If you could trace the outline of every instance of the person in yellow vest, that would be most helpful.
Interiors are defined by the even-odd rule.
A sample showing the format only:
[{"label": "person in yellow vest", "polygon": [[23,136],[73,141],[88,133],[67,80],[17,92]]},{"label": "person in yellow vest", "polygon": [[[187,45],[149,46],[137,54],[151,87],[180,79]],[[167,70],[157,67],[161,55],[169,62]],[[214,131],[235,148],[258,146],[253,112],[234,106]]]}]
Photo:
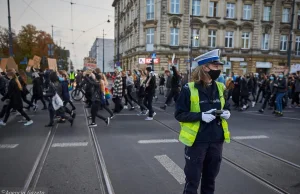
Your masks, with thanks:
[{"label": "person in yellow vest", "polygon": [[230,104],[225,102],[226,98],[224,95],[225,88],[224,84],[215,81],[219,76],[221,72],[221,68],[223,64],[220,60],[220,50],[216,49],[202,55],[195,59],[198,63],[192,74],[192,78],[193,82],[186,84],[182,89],[176,104],[175,118],[180,122],[181,128],[179,139],[185,146],[185,166],[184,170],[186,177],[186,182],[183,194],[196,194],[201,180],[201,194],[213,194],[215,189],[215,180],[219,172],[222,158],[223,142],[230,143],[230,134],[228,128],[227,120],[230,116]]},{"label": "person in yellow vest", "polygon": [[70,85],[71,84],[73,87],[75,80],[75,73],[72,68],[69,74]]}]

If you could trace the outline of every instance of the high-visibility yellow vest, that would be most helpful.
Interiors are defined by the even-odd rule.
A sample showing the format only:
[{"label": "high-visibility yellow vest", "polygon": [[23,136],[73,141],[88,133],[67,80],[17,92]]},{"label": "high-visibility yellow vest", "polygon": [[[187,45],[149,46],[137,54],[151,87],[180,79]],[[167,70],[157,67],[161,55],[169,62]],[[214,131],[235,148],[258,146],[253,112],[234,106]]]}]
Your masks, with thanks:
[{"label": "high-visibility yellow vest", "polygon": [[75,73],[73,72],[71,72],[69,78],[70,80],[74,80],[75,78]]},{"label": "high-visibility yellow vest", "polygon": [[[181,128],[180,134],[179,137],[179,141],[180,141],[187,146],[192,146],[195,141],[198,131],[199,131],[201,122],[197,121],[198,122],[180,122]],[[199,96],[198,89],[194,87],[194,82],[193,82],[188,83],[188,84],[190,91],[190,102],[191,100],[190,108],[190,112],[200,113],[200,100]],[[228,129],[228,124],[226,120],[222,118],[221,119],[221,124],[223,129],[224,135],[224,139],[226,143],[230,143],[230,133]],[[224,84],[220,83],[221,82],[216,82],[219,94],[219,96],[221,104],[221,108],[222,110],[225,104],[225,102],[224,95],[223,95],[225,88]]]}]

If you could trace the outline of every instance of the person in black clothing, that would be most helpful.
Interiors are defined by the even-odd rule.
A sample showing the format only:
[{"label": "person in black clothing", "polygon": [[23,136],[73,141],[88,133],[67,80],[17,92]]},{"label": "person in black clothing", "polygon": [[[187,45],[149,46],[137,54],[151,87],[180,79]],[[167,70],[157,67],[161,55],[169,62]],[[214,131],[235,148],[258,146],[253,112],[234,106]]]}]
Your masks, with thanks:
[{"label": "person in black clothing", "polygon": [[[255,105],[256,99],[257,81],[257,78],[253,75],[255,74],[251,73],[247,75],[247,80],[249,81],[247,81],[249,93],[249,97],[252,95],[252,107],[256,106]],[[249,100],[251,103],[250,99],[250,97]],[[249,76],[249,80],[248,78]]]},{"label": "person in black clothing", "polygon": [[[62,98],[65,111],[67,113],[74,119],[75,119],[76,115],[77,114],[73,111],[76,109],[72,102],[70,100],[69,89],[68,87],[69,83],[67,79],[67,75],[63,73],[62,73],[60,78],[58,79],[61,79],[60,84],[61,82],[62,92]],[[72,106],[72,110],[70,110],[67,106],[68,103]],[[60,122],[65,122],[65,120],[61,119]]]},{"label": "person in black clothing", "polygon": [[239,108],[240,104],[240,93],[241,89],[240,91],[241,78],[242,77],[238,76],[233,80],[234,84],[234,87],[232,93],[232,101],[234,102],[234,106],[237,110]]},{"label": "person in black clothing", "polygon": [[156,114],[153,110],[152,104],[153,98],[155,94],[156,83],[156,79],[154,73],[151,68],[152,67],[147,67],[146,70],[147,78],[145,82],[145,92],[144,105],[148,108],[149,112],[149,114],[146,120],[153,120],[153,118]]},{"label": "person in black clothing", "polygon": [[45,125],[45,127],[53,127],[54,125],[54,119],[55,115],[60,117],[62,119],[67,119],[71,124],[72,127],[74,119],[65,115],[65,110],[63,106],[56,110],[54,108],[52,102],[53,97],[57,94],[59,97],[60,98],[62,99],[62,87],[60,83],[59,84],[59,79],[56,73],[57,72],[51,72],[49,76],[50,81],[49,85],[49,89],[47,91],[44,95],[44,97],[49,98],[49,103],[48,108],[50,120],[49,124]]},{"label": "person in black clothing", "polygon": [[20,75],[18,75],[18,77],[19,81],[22,86],[21,96],[24,103],[25,102],[28,106],[24,108],[29,109],[30,107],[34,107],[33,103],[30,103],[32,102],[28,100],[26,96],[30,93],[29,92],[27,88],[27,85],[24,79],[26,78],[26,75],[24,71],[22,70],[19,71]]},{"label": "person in black clothing", "polygon": [[[92,86],[93,85],[89,84],[90,83],[86,80],[79,85],[85,85],[85,92],[86,104],[87,104],[86,108],[91,108],[92,102],[91,100],[92,96]],[[85,76],[84,79],[87,79],[91,73],[92,72],[88,72]]]},{"label": "person in black clothing", "polygon": [[135,79],[134,83],[136,90],[136,95],[137,99],[133,98],[131,99],[140,106],[140,108],[141,112],[137,114],[140,116],[141,115],[147,115],[149,111],[148,111],[147,107],[143,104],[143,100],[145,96],[145,91],[144,82],[146,79],[146,77],[144,81],[143,80],[145,76],[144,72],[141,70],[140,69],[138,73],[135,69],[134,71],[136,75],[136,81]]},{"label": "person in black clothing", "polygon": [[7,101],[7,105],[8,104],[6,108],[5,117],[3,121],[0,121],[0,125],[5,126],[8,119],[10,115],[11,109],[14,109],[18,111],[27,121],[24,125],[27,126],[32,124],[33,122],[25,112],[24,113],[22,99],[21,95],[22,87],[16,75],[13,71],[9,71],[7,74],[8,78],[10,79],[7,93],[1,99],[1,101]]},{"label": "person in black clothing", "polygon": [[267,86],[266,84],[268,80],[267,81],[267,76],[264,74],[262,74],[261,77],[261,79],[258,83],[259,88],[256,98],[256,103],[257,103],[259,99],[261,92],[262,94],[262,96],[260,101],[258,102],[260,103],[262,103],[263,99],[265,95],[265,90]]},{"label": "person in black clothing", "polygon": [[164,91],[165,79],[164,74],[161,74],[159,77],[159,93],[160,95],[164,95]]},{"label": "person in black clothing", "polygon": [[92,87],[92,96],[91,100],[92,102],[91,111],[91,115],[90,117],[92,121],[90,125],[89,123],[89,127],[96,127],[97,125],[95,121],[96,117],[96,116],[104,121],[108,126],[110,122],[110,117],[104,118],[106,117],[104,117],[98,113],[100,107],[106,103],[104,94],[101,90],[100,86],[101,76],[99,75],[96,76],[94,73],[91,73],[89,77],[86,79]]},{"label": "person in black clothing", "polygon": [[241,107],[240,110],[242,111],[247,109],[248,108],[249,108],[248,102],[251,102],[249,98],[249,94],[251,94],[252,88],[252,83],[253,83],[251,79],[250,80],[250,75],[247,75],[246,78],[243,76],[241,77],[240,82],[240,103]]},{"label": "person in black clothing", "polygon": [[171,101],[173,97],[175,102],[176,102],[179,94],[180,92],[180,79],[181,79],[179,74],[175,66],[172,66],[173,75],[171,81],[171,90],[165,102],[165,105],[161,107],[160,108],[164,110],[166,110],[166,108],[170,102],[171,102]]},{"label": "person in black clothing", "polygon": [[274,85],[275,79],[276,77],[273,73],[271,76],[270,74],[269,80],[266,80],[265,83],[265,88],[262,90],[266,91],[264,92],[265,96],[264,97],[264,101],[262,106],[260,110],[259,111],[260,113],[264,113],[264,111],[267,105],[270,100],[273,93]]},{"label": "person in black clothing", "polygon": [[41,80],[38,73],[36,72],[34,72],[32,76],[33,78],[33,95],[31,99],[31,103],[35,102],[34,109],[35,112],[37,109],[37,101],[40,100],[43,104],[43,109],[41,110],[46,110],[47,108],[46,104],[43,97],[43,88]]}]

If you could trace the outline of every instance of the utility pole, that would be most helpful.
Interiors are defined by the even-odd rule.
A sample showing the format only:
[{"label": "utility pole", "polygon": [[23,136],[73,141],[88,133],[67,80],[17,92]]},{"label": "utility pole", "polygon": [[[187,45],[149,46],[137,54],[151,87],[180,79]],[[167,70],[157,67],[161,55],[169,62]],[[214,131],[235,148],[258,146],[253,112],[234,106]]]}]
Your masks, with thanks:
[{"label": "utility pole", "polygon": [[9,54],[11,58],[13,55],[13,42],[12,38],[11,23],[10,8],[10,0],[7,0],[8,8],[8,17],[9,33]]},{"label": "utility pole", "polygon": [[104,73],[105,72],[104,68],[105,64],[104,63],[105,63],[104,56],[104,37],[105,33],[104,35],[104,30],[103,28],[103,67],[102,72]]},{"label": "utility pole", "polygon": [[291,50],[292,46],[293,32],[294,15],[295,1],[296,0],[293,0],[292,11],[290,26],[289,42],[288,53],[288,59],[287,57],[288,62],[287,63],[289,71],[290,73],[291,63]]},{"label": "utility pole", "polygon": [[120,18],[120,2],[119,0],[118,7],[117,22],[117,62],[119,62],[119,39],[120,37],[119,38],[120,34],[119,36],[120,30],[120,20],[119,22]]},{"label": "utility pole", "polygon": [[[54,48],[53,48],[54,44],[53,44],[52,43],[50,44],[50,53],[51,53],[51,57],[54,58]],[[52,27],[52,41],[53,41],[53,43],[54,43],[53,28],[54,26],[52,25],[51,27]],[[53,49],[53,50],[52,50]]]},{"label": "utility pole", "polygon": [[193,15],[194,9],[193,4],[194,0],[192,0],[192,8],[191,23],[190,22],[191,30],[191,40],[190,55],[190,60],[189,75],[191,79],[191,72],[192,74],[191,70],[192,66],[192,62],[193,56],[192,57],[193,42]]}]

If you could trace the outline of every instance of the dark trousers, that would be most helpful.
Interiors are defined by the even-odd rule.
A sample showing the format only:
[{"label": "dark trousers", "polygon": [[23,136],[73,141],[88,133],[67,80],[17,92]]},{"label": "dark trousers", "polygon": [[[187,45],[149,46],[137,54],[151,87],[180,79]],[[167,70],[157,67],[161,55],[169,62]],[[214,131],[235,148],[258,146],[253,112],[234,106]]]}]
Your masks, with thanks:
[{"label": "dark trousers", "polygon": [[169,105],[167,104],[171,103],[172,98],[174,98],[175,103],[176,102],[178,98],[180,92],[179,88],[172,88],[170,91],[170,92],[167,97],[165,104]]},{"label": "dark trousers", "polygon": [[25,101],[26,105],[27,103],[29,107],[33,107],[33,104],[28,100],[26,96],[28,96],[26,94],[22,93],[21,96],[24,103]]},{"label": "dark trousers", "polygon": [[92,103],[91,109],[92,123],[95,123],[95,120],[96,116],[101,119],[105,121],[107,119],[98,113],[98,112],[101,106],[101,102],[99,101],[95,101],[93,102]]},{"label": "dark trousers", "polygon": [[261,101],[262,101],[265,95],[265,90],[263,88],[259,88],[256,98],[256,104],[258,102],[260,95],[261,92],[262,94],[262,96]]},{"label": "dark trousers", "polygon": [[0,118],[3,118],[5,116],[6,110],[8,106],[6,103],[4,106],[3,104],[3,106],[0,113]]},{"label": "dark trousers", "polygon": [[299,96],[300,92],[294,92],[293,94],[292,103],[291,104],[297,103],[295,104],[299,105],[300,104],[299,100]]},{"label": "dark trousers", "polygon": [[149,111],[149,117],[153,117],[153,113],[154,113],[152,105],[153,98],[154,94],[150,93],[148,93],[147,95],[146,93],[143,104],[146,106]]},{"label": "dark trousers", "polygon": [[200,183],[201,178],[201,194],[214,194],[215,188],[215,180],[219,172],[222,158],[223,142],[217,143],[202,143],[195,145],[191,147],[185,147],[185,160],[186,162],[184,170],[186,177],[186,182],[183,194],[196,194]]},{"label": "dark trousers", "polygon": [[240,104],[241,106],[246,105],[248,105],[248,102],[252,102],[251,101],[249,98],[249,96],[243,95],[245,96],[241,96],[240,99]]},{"label": "dark trousers", "polygon": [[109,116],[113,116],[114,115],[110,108],[105,104],[101,106],[111,115]]},{"label": "dark trousers", "polygon": [[122,102],[121,101],[121,97],[118,96],[113,99],[113,100],[115,104],[115,107],[114,112],[119,113],[123,108]]},{"label": "dark trousers", "polygon": [[129,98],[127,94],[124,95],[125,103],[126,107],[128,103],[132,108],[133,106],[131,99]]},{"label": "dark trousers", "polygon": [[265,109],[267,105],[267,104],[269,101],[271,97],[271,93],[266,93],[264,101],[262,107],[262,109]]},{"label": "dark trousers", "polygon": [[[3,122],[6,123],[10,115],[10,112],[12,108],[13,107],[9,104],[6,108],[5,116]],[[15,109],[28,121],[32,120],[28,117],[28,115],[24,112],[23,108],[19,108],[21,109]]]},{"label": "dark trousers", "polygon": [[65,107],[67,107],[65,106],[69,103],[74,111],[74,109],[76,109],[72,102],[69,100],[67,100],[63,102]]},{"label": "dark trousers", "polygon": [[127,89],[127,94],[128,100],[132,101],[136,103],[137,103],[137,100],[132,96],[132,92],[133,86],[128,86]]},{"label": "dark trousers", "polygon": [[54,123],[54,119],[55,115],[61,117],[61,119],[67,119],[70,123],[73,119],[72,118],[65,115],[65,111],[64,107],[62,107],[56,111],[54,109],[51,103],[49,103],[48,108],[50,120],[49,124],[53,124]]},{"label": "dark trousers", "polygon": [[40,97],[33,95],[31,99],[31,105],[34,101],[36,105],[37,103],[37,101],[40,100],[43,104],[44,108],[46,108],[46,104],[43,97]]}]

